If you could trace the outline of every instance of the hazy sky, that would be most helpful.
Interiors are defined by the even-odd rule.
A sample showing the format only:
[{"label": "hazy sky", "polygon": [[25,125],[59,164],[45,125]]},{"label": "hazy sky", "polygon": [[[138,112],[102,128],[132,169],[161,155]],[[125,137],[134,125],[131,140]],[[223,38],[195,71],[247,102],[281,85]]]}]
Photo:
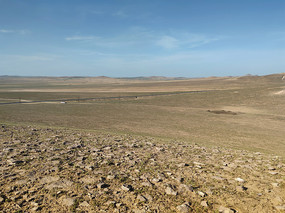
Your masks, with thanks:
[{"label": "hazy sky", "polygon": [[176,76],[193,77],[256,74],[261,75],[265,74],[285,72],[285,0],[279,0],[144,0],[0,0],[0,75],[68,76],[97,76],[104,75],[112,77],[157,76]]}]

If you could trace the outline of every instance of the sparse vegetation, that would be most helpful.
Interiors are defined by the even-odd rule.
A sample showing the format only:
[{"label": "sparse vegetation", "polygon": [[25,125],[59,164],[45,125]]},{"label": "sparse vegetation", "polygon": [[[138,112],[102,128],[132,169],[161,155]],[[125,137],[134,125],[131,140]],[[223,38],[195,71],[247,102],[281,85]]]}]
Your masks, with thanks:
[{"label": "sparse vegetation", "polygon": [[[0,210],[5,212],[29,212],[33,211],[46,212],[116,212],[178,212],[183,210],[197,212],[278,212],[285,208],[284,180],[285,166],[283,161],[285,146],[284,140],[285,130],[285,95],[275,93],[284,89],[284,82],[279,79],[279,75],[259,77],[255,76],[186,80],[157,81],[134,79],[105,79],[103,84],[95,79],[89,79],[87,84],[84,78],[59,79],[55,78],[48,82],[44,79],[0,79],[0,94],[1,102],[13,101],[21,97],[22,103],[26,100],[41,100],[77,97],[108,97],[132,94],[139,98],[124,99],[76,101],[65,104],[51,103],[0,105],[0,147],[0,167],[2,172],[0,182]],[[140,97],[141,94],[148,94],[192,90],[209,90],[205,92],[158,96]]]}]

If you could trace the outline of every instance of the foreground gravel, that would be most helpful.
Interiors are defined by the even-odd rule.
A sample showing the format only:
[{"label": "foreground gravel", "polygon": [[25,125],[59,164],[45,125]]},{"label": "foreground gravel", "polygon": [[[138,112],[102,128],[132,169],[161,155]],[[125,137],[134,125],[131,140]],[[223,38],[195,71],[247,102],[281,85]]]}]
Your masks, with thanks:
[{"label": "foreground gravel", "polygon": [[148,137],[100,133],[96,132],[64,129],[40,128],[28,126],[18,126],[0,125],[0,212],[133,212],[137,213],[152,212],[285,212],[285,165],[281,157],[252,152],[228,149],[220,147],[208,148],[186,141],[165,141]]}]

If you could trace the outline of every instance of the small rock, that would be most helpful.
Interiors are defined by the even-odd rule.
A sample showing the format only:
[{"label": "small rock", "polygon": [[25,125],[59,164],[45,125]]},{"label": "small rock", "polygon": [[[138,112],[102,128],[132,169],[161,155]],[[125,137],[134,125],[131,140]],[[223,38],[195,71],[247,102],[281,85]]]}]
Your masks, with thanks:
[{"label": "small rock", "polygon": [[236,181],[239,182],[244,182],[244,180],[243,179],[238,177],[239,178],[235,178]]},{"label": "small rock", "polygon": [[270,184],[274,187],[278,187],[279,185],[279,183],[272,183]]},{"label": "small rock", "polygon": [[116,207],[118,208],[122,206],[124,204],[120,203],[116,203]]},{"label": "small rock", "polygon": [[86,169],[90,171],[93,171],[94,170],[94,166],[90,165],[85,166]]},{"label": "small rock", "polygon": [[268,170],[276,170],[276,168],[272,167],[268,167]]},{"label": "small rock", "polygon": [[148,201],[152,202],[153,201],[153,197],[151,195],[147,194],[144,196]]},{"label": "small rock", "polygon": [[152,183],[148,181],[145,181],[140,184],[143,186],[152,187],[153,184]]},{"label": "small rock", "polygon": [[73,198],[65,198],[62,200],[62,204],[69,207],[71,206],[75,203],[75,199]]},{"label": "small rock", "polygon": [[89,207],[91,205],[86,201],[85,201],[79,204],[81,205],[78,206],[85,207]]},{"label": "small rock", "polygon": [[167,187],[165,191],[167,195],[172,195],[176,196],[177,194],[178,193],[171,188],[172,187]]},{"label": "small rock", "polygon": [[183,191],[188,192],[193,192],[194,190],[192,186],[189,186],[184,184],[180,184],[178,188],[179,192],[185,192]]},{"label": "small rock", "polygon": [[153,177],[152,182],[157,183],[162,182],[162,179],[158,178],[154,178]]},{"label": "small rock", "polygon": [[123,189],[121,190],[128,191],[133,191],[133,187],[130,185],[123,184],[121,188]]},{"label": "small rock", "polygon": [[274,171],[269,171],[268,173],[272,175],[277,175],[279,173]]},{"label": "small rock", "polygon": [[208,202],[206,201],[202,201],[201,204],[201,206],[206,207],[208,207]]},{"label": "small rock", "polygon": [[232,209],[222,206],[219,207],[219,212],[224,213],[235,213],[236,211]]},{"label": "small rock", "polygon": [[137,200],[139,200],[141,202],[146,202],[147,200],[144,196],[140,195],[137,196]]},{"label": "small rock", "polygon": [[35,207],[34,207],[30,210],[33,212],[40,211],[41,209],[41,208],[37,206]]},{"label": "small rock", "polygon": [[115,206],[116,204],[116,202],[114,201],[109,201],[105,204],[108,206]]},{"label": "small rock", "polygon": [[0,204],[2,204],[3,203],[5,199],[2,197],[0,197]]},{"label": "small rock", "polygon": [[190,165],[186,163],[185,163],[181,163],[177,165],[179,168],[186,167]]},{"label": "small rock", "polygon": [[200,191],[196,192],[198,193],[198,195],[202,196],[200,197],[205,197],[206,195],[206,193]]},{"label": "small rock", "polygon": [[111,185],[103,183],[99,183],[98,185],[97,183],[97,187],[100,189],[102,189],[107,188]]},{"label": "small rock", "polygon": [[107,180],[111,180],[115,179],[116,176],[114,175],[108,175],[107,178]]},{"label": "small rock", "polygon": [[187,213],[190,212],[190,208],[188,204],[183,204],[176,207],[176,208],[179,212],[183,213]]}]

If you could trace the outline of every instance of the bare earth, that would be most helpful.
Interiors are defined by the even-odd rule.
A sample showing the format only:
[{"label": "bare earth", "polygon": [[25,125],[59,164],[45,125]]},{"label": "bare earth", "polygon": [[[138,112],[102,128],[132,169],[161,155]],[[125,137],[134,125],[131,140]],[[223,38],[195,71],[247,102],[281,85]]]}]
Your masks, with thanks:
[{"label": "bare earth", "polygon": [[91,78],[71,77],[53,78],[29,77],[0,77],[0,212],[132,212],[136,213],[157,212],[222,212],[226,213],[241,212],[285,212],[285,81],[281,79],[284,74],[274,74],[266,76],[253,76],[193,79],[169,78],[159,77],[126,79],[115,79],[104,77]]},{"label": "bare earth", "polygon": [[179,141],[167,141],[146,137],[133,136],[124,134],[118,135],[105,134],[86,131],[80,131],[58,129],[9,126],[3,125],[0,130],[0,155],[1,159],[0,200],[0,211],[5,212],[130,212],[273,212],[285,211],[285,165],[279,157],[255,152],[241,151],[219,147],[208,148],[195,144],[191,144]]}]

